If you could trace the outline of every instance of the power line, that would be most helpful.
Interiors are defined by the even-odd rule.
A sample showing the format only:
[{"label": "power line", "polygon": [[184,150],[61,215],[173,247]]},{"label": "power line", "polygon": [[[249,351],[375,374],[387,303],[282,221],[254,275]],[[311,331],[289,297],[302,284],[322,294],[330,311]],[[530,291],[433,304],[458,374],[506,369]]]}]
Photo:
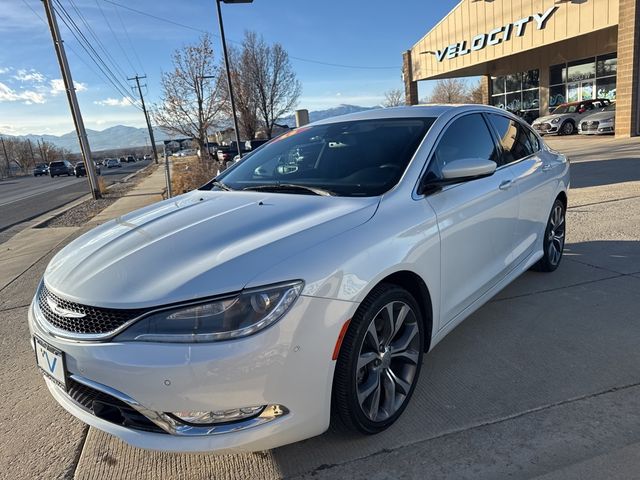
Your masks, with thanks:
[{"label": "power line", "polygon": [[[217,34],[165,18],[145,12],[111,0],[101,0],[103,1],[127,10],[170,24],[201,33],[210,34],[217,38],[221,38]],[[396,70],[400,68],[400,66],[363,66],[343,64],[327,62],[289,55],[291,59],[303,62],[340,68],[371,70],[387,70],[391,69]],[[229,40],[229,42],[239,45],[243,43],[235,40]]]},{"label": "power line", "polygon": [[[114,38],[124,56],[134,71],[135,71],[131,63],[123,46],[118,37],[112,27],[98,0],[94,0],[99,9],[106,23]],[[126,79],[126,74],[125,77]]]},{"label": "power line", "polygon": [[[102,77],[104,75],[97,72],[78,52],[71,44],[66,45],[66,47],[73,52],[80,61],[94,74],[96,78]],[[26,0],[21,0],[34,14],[38,18],[42,21],[44,25],[48,28],[48,24],[46,20],[40,16],[36,10],[32,6],[28,4]]]},{"label": "power line", "polygon": [[[136,49],[133,43],[132,43],[125,24],[123,21],[118,8],[114,5],[113,7],[118,17],[124,32],[127,40],[140,67],[143,72],[144,68],[137,53]],[[137,70],[133,67],[134,72]]]},{"label": "power line", "polygon": [[128,91],[128,87],[123,84],[117,77],[94,48],[91,43],[82,32],[73,19],[61,3],[60,0],[55,0],[58,5],[55,9],[61,14],[60,18],[78,42],[81,47],[104,75],[105,77],[121,95],[135,107],[141,109],[130,97]]},{"label": "power line", "polygon": [[86,20],[73,0],[69,0],[71,5],[91,36],[95,41],[114,67],[122,77],[124,79],[128,78],[124,72],[106,48],[93,29]]}]

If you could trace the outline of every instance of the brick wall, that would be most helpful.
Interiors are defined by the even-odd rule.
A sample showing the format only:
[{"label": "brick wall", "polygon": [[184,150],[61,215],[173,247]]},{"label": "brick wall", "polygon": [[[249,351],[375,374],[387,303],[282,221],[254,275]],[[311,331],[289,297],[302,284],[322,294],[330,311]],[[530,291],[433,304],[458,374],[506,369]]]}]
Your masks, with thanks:
[{"label": "brick wall", "polygon": [[418,86],[416,81],[412,81],[413,76],[412,67],[412,61],[411,52],[412,51],[408,50],[403,53],[403,77],[405,85],[405,101],[407,105],[416,105],[419,103],[418,94]]},{"label": "brick wall", "polygon": [[626,137],[638,135],[638,117],[640,78],[639,80],[638,56],[640,33],[640,7],[637,0],[620,0],[619,8],[618,51],[618,59],[616,103],[616,137]]}]

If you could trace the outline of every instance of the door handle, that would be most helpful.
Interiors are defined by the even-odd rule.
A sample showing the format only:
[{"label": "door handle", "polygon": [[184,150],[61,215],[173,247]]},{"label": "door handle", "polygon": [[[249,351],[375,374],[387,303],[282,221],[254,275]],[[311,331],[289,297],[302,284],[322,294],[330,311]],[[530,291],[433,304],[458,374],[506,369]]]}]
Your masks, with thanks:
[{"label": "door handle", "polygon": [[552,165],[550,164],[543,164],[542,169],[543,172],[550,171],[552,169]]},{"label": "door handle", "polygon": [[511,180],[506,180],[502,182],[501,182],[499,186],[499,189],[502,190],[507,190],[511,188],[513,184],[513,181]]}]

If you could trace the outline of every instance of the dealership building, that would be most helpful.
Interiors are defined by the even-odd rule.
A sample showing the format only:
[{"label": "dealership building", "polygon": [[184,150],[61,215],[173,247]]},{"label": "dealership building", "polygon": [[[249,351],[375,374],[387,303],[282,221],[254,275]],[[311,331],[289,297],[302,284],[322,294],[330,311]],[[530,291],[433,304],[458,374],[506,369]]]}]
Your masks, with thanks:
[{"label": "dealership building", "polygon": [[528,120],[550,113],[561,103],[596,98],[606,98],[616,102],[616,135],[624,137],[639,135],[640,81],[639,68],[640,0],[462,0],[454,9],[412,47],[403,54],[403,74],[407,104],[418,104],[418,81],[473,76],[480,76],[484,102],[516,112]]}]

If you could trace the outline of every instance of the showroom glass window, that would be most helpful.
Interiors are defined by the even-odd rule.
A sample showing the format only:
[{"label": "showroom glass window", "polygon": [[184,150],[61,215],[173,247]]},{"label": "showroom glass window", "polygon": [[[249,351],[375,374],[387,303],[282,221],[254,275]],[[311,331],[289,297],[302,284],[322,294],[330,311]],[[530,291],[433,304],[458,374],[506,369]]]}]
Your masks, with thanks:
[{"label": "showroom glass window", "polygon": [[605,98],[615,102],[616,94],[617,53],[603,55],[556,65],[550,67],[549,109],[552,113],[561,103],[581,101],[597,98]]},{"label": "showroom glass window", "polygon": [[491,104],[511,112],[521,117],[531,124],[539,115],[539,70],[530,70],[530,71],[503,76],[493,77],[491,81],[492,91]]},{"label": "showroom glass window", "polygon": [[518,122],[501,115],[495,114],[488,114],[489,119],[496,132],[503,151],[502,158],[498,165],[505,165],[516,161],[531,155],[537,150],[532,144],[529,130]]},{"label": "showroom glass window", "polygon": [[[430,162],[427,179],[441,178],[442,167],[457,160],[469,158],[479,158],[499,162],[498,153],[489,129],[482,115],[478,113],[457,118],[449,125],[439,141]],[[459,140],[464,137],[464,141]]]}]

